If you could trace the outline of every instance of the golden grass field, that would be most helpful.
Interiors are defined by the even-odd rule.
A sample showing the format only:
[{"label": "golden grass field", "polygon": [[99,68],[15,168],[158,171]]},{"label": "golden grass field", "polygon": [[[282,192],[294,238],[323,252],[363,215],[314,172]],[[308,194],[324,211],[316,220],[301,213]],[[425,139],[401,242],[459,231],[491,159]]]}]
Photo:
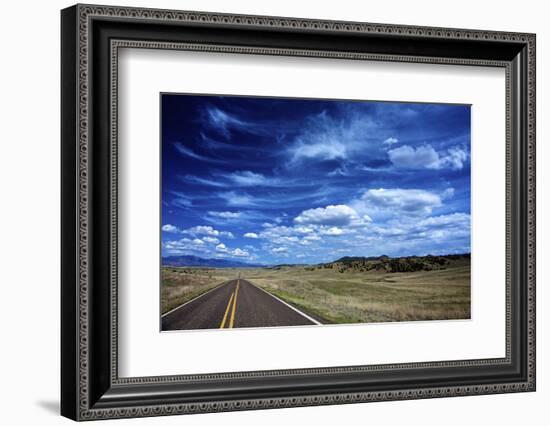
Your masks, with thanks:
[{"label": "golden grass field", "polygon": [[190,300],[224,282],[230,279],[237,277],[239,270],[231,268],[212,268],[190,267],[171,267],[163,266],[161,269],[161,312],[164,313]]},{"label": "golden grass field", "polygon": [[229,268],[225,269],[190,267],[162,267],[162,313],[166,312],[227,280],[240,276],[323,321],[327,323],[355,323],[454,319],[470,319],[470,266],[469,261],[454,264],[445,269],[428,271],[391,273],[376,271],[361,272],[355,271],[339,272],[336,268],[320,269],[302,266],[284,266],[273,268]]}]

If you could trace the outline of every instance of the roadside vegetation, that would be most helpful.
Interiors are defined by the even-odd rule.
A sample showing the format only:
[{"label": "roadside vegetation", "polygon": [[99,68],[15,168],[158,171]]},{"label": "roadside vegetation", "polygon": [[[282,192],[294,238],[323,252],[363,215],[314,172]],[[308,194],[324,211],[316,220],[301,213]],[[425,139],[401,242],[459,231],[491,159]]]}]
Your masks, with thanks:
[{"label": "roadside vegetation", "polygon": [[232,268],[225,269],[192,267],[173,267],[163,266],[161,269],[161,313],[163,314],[224,282],[237,276],[238,273]]},{"label": "roadside vegetation", "polygon": [[376,271],[362,272],[350,270],[342,272],[337,268],[309,269],[305,267],[283,267],[279,269],[260,269],[252,270],[242,276],[282,299],[330,323],[354,323],[457,319],[470,319],[470,265],[459,265],[439,270],[398,273],[380,272]]},{"label": "roadside vegetation", "polygon": [[262,268],[219,268],[162,267],[162,311],[165,312],[193,298],[223,282],[241,276],[325,323],[359,323],[428,320],[470,319],[470,254],[462,255],[414,257],[392,259],[385,256],[374,258],[343,258],[331,263],[315,265],[284,265]]}]

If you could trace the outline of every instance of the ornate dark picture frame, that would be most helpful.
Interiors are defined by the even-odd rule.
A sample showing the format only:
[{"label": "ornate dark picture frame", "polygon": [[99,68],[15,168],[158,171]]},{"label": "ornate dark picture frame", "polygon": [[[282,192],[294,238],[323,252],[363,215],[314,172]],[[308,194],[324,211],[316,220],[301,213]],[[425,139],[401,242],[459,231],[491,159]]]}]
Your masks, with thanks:
[{"label": "ornate dark picture frame", "polygon": [[[62,86],[62,200],[61,367],[61,414],[75,420],[84,420],[362,402],[528,391],[535,391],[535,35],[528,34],[284,18],[82,5],[76,5],[61,12]],[[178,376],[119,378],[117,361],[117,86],[117,60],[120,47],[229,52],[243,54],[286,55],[378,61],[414,62],[500,67],[506,70],[506,150],[506,291],[506,354],[505,358],[422,363],[374,365]]]}]

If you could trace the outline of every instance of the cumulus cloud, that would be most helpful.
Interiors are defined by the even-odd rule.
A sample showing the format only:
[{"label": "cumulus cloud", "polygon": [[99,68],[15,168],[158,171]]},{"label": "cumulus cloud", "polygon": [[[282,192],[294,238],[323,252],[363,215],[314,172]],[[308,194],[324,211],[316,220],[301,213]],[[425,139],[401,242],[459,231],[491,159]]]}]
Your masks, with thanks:
[{"label": "cumulus cloud", "polygon": [[323,235],[336,236],[344,234],[344,230],[338,227],[329,227],[331,228],[324,229],[324,228],[320,230],[320,233]]},{"label": "cumulus cloud", "polygon": [[216,229],[211,226],[205,225],[199,225],[183,230],[179,230],[177,231],[184,234],[197,235],[205,235],[215,237],[221,236],[223,237],[234,238],[234,236],[231,232],[227,231],[220,231]]},{"label": "cumulus cloud", "polygon": [[178,233],[181,231],[176,226],[169,224],[165,224],[167,225],[162,226],[162,231],[169,233]]},{"label": "cumulus cloud", "polygon": [[364,207],[368,210],[382,210],[392,213],[405,213],[425,215],[431,214],[432,210],[442,205],[440,196],[434,193],[425,190],[415,189],[401,189],[397,188],[391,189],[380,188],[378,189],[370,189],[363,194],[360,202],[364,203]]},{"label": "cumulus cloud", "polygon": [[399,140],[397,138],[393,137],[389,137],[383,141],[383,144],[388,145],[392,145],[399,142]]},{"label": "cumulus cloud", "polygon": [[315,234],[311,234],[304,237],[303,240],[310,241],[320,241],[321,239],[322,238]]},{"label": "cumulus cloud", "polygon": [[431,145],[427,144],[416,148],[408,145],[404,145],[388,151],[389,158],[393,165],[398,168],[413,169],[440,169],[449,168],[453,170],[461,170],[469,155],[463,149],[456,147],[448,149],[446,153],[439,154]]},{"label": "cumulus cloud", "polygon": [[220,243],[220,240],[218,238],[212,237],[207,236],[202,238],[203,241],[212,244],[216,244]]},{"label": "cumulus cloud", "polygon": [[179,254],[184,254],[188,253],[195,254],[204,254],[208,252],[208,248],[207,248],[205,243],[199,239],[181,238],[183,239],[167,241],[163,242],[163,248],[167,253],[172,255]]},{"label": "cumulus cloud", "polygon": [[454,213],[450,214],[431,217],[422,220],[418,222],[417,226],[419,227],[432,228],[442,228],[450,226],[458,226],[466,228],[469,228],[470,224],[470,215],[465,213]]},{"label": "cumulus cloud", "polygon": [[349,225],[361,219],[354,209],[346,205],[329,205],[323,208],[322,207],[306,210],[300,213],[300,215],[294,218],[294,222],[301,225],[314,224],[325,225],[342,226]]},{"label": "cumulus cloud", "polygon": [[233,255],[239,257],[248,257],[249,255],[249,253],[245,250],[239,249],[241,248],[236,248],[230,253]]},{"label": "cumulus cloud", "polygon": [[467,152],[457,147],[453,147],[448,150],[446,155],[441,158],[442,167],[447,166],[454,170],[462,169],[468,157]]},{"label": "cumulus cloud", "polygon": [[248,232],[243,235],[246,238],[256,239],[258,238],[258,234],[252,232]]},{"label": "cumulus cloud", "polygon": [[280,253],[285,253],[289,250],[285,247],[276,247],[272,249],[271,252],[275,254]]},{"label": "cumulus cloud", "polygon": [[250,255],[248,251],[238,248],[232,249],[228,248],[225,244],[221,243],[215,247],[215,248],[217,252],[227,254],[231,256],[242,257],[249,257]]},{"label": "cumulus cloud", "polygon": [[217,230],[210,226],[204,226],[200,225],[202,226],[196,226],[181,232],[193,234],[202,234],[214,236],[219,236],[221,232]]}]

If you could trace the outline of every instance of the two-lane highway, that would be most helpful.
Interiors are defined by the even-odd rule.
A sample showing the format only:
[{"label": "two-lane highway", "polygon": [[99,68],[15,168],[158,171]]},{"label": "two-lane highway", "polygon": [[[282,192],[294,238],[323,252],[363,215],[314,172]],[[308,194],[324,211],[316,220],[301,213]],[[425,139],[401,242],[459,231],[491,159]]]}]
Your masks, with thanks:
[{"label": "two-lane highway", "polygon": [[227,282],[170,311],[162,316],[162,331],[177,330],[226,328],[260,327],[306,325],[313,325],[320,324],[318,321],[241,277]]}]

